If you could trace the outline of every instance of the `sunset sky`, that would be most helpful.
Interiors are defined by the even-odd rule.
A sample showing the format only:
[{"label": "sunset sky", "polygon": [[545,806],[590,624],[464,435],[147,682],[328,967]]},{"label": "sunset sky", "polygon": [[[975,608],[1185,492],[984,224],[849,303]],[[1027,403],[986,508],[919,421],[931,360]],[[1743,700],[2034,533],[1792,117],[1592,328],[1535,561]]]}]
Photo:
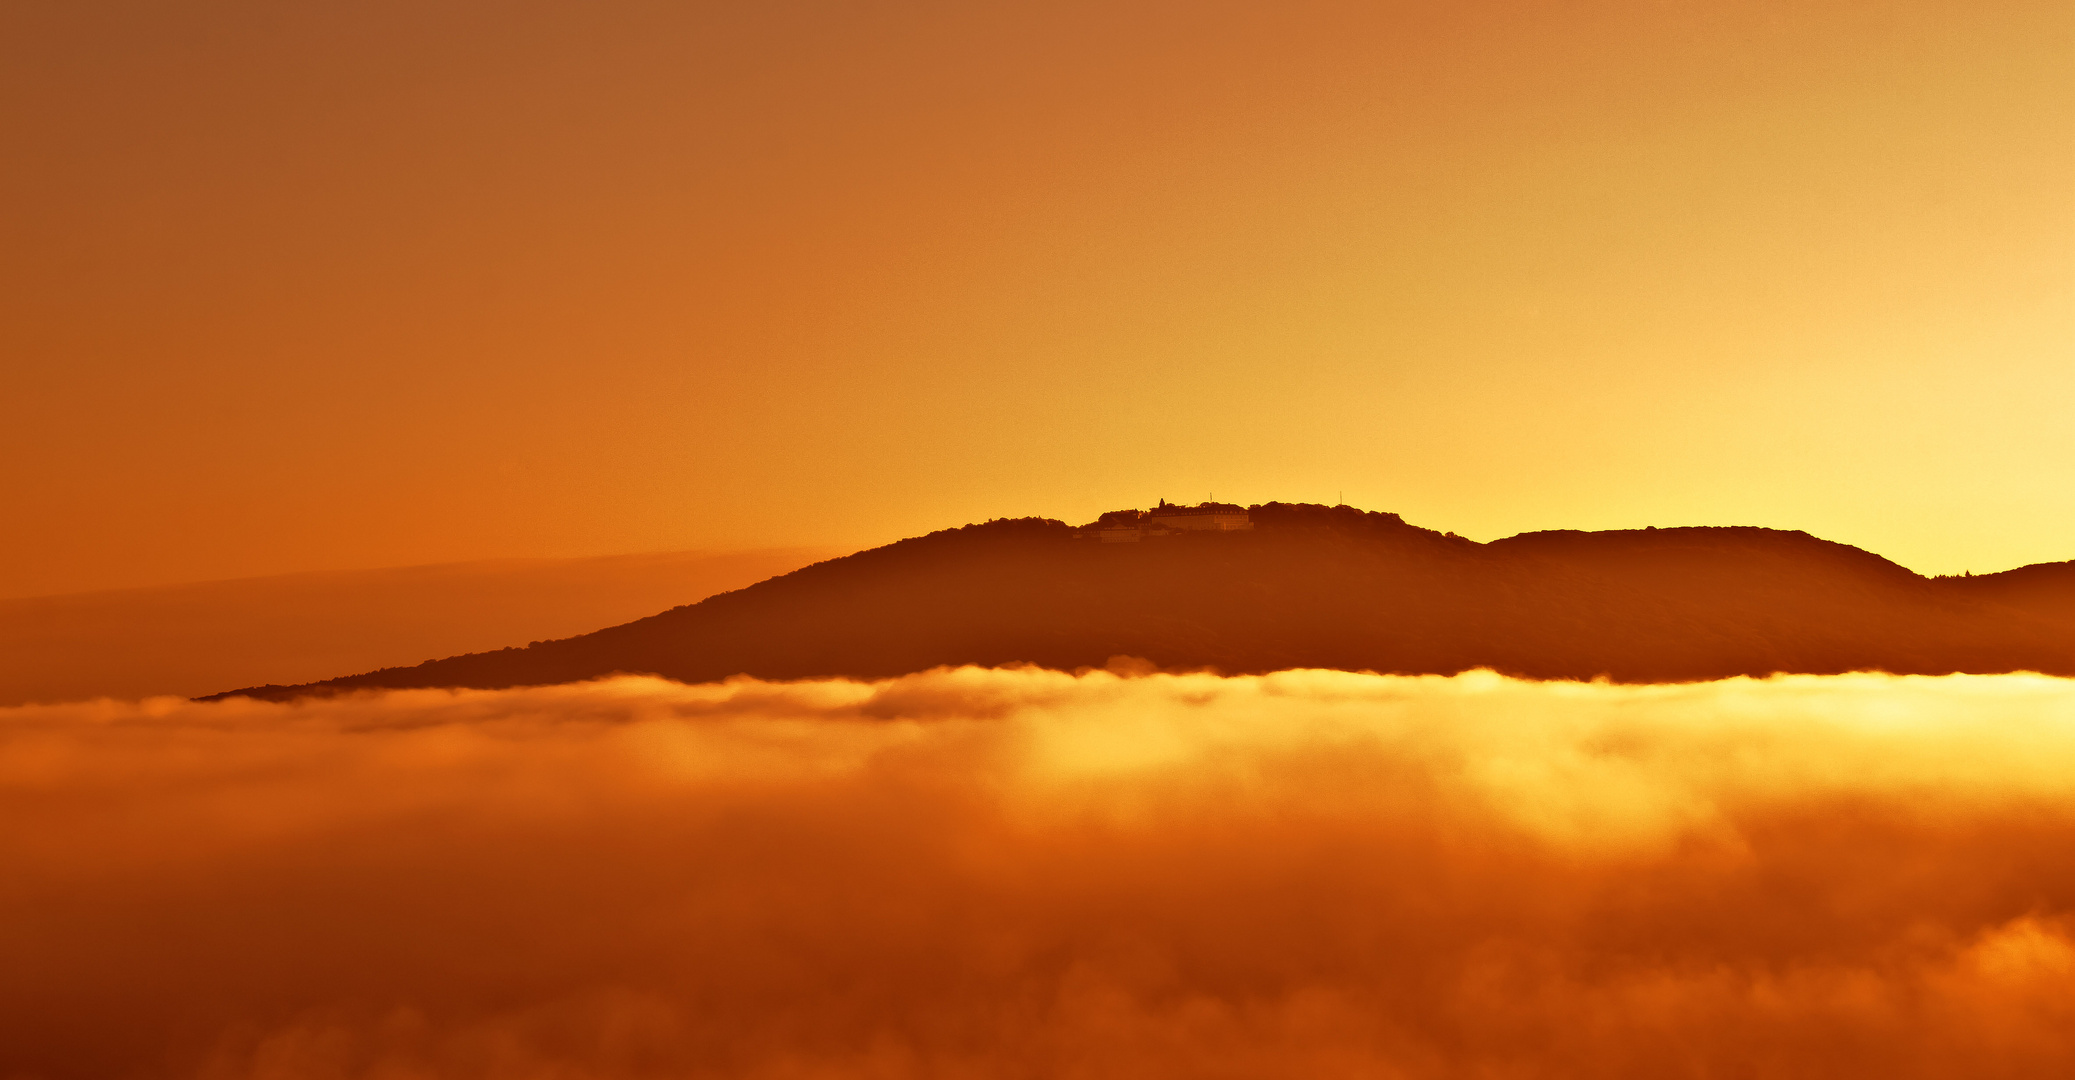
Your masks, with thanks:
[{"label": "sunset sky", "polygon": [[[2067,0],[746,0],[0,0],[0,1077],[198,1080],[1352,1077],[1786,1077],[2016,1080],[2075,1075],[2075,5]],[[1097,536],[1042,522],[997,522],[845,559],[858,549],[1003,516],[1062,518],[1211,498],[1362,506],[1164,518]],[[1534,530],[1702,525],[1801,529],[1935,575],[2065,562],[2004,578],[1926,583],[1836,544],[1751,530],[1693,529],[1471,544]]]},{"label": "sunset sky", "polygon": [[2056,2],[1229,3],[1216,0],[874,4],[353,0],[83,3],[10,0],[0,23],[0,597],[454,560],[797,545],[862,546],[999,515],[1079,520],[1158,499],[1346,501],[1482,540],[1531,529],[1742,523],[1806,530],[1939,574],[2075,557],[2075,6]]}]

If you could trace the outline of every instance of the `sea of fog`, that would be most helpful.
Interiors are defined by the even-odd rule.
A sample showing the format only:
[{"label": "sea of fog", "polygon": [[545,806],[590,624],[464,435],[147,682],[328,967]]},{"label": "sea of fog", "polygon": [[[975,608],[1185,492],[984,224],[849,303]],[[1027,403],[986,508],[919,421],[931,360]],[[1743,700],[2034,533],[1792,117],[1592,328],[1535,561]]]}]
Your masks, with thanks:
[{"label": "sea of fog", "polygon": [[2075,682],[2031,676],[1799,677],[1646,687],[1296,671],[1256,678],[960,669],[874,682],[676,684],[642,677],[513,691],[407,691],[292,704],[155,700],[0,709],[0,1077],[418,1078],[821,1077],[2033,1077],[2075,1075]]}]

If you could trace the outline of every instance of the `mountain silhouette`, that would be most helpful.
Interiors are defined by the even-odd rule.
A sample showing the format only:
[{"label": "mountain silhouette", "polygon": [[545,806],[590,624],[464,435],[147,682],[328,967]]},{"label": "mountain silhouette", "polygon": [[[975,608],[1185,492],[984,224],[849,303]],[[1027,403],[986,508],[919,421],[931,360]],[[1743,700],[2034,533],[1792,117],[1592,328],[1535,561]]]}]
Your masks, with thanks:
[{"label": "mountain silhouette", "polygon": [[264,686],[223,693],[278,699],[374,688],[509,687],[644,672],[695,683],[742,674],[768,679],[891,676],[944,665],[1025,663],[1072,671],[1131,657],[1163,669],[1212,669],[1231,674],[1309,667],[1441,675],[1482,667],[1528,678],[1664,682],[1779,673],[2032,671],[2075,676],[2075,563],[2042,564],[1984,576],[1927,578],[1871,553],[1797,532],[1750,527],[1534,532],[1483,543],[1406,524],[1398,515],[1319,505],[1272,503],[1250,507],[1119,512],[1080,530],[1050,519],[1007,519],[941,531],[825,562],[700,602],[585,635],[293,686]]}]

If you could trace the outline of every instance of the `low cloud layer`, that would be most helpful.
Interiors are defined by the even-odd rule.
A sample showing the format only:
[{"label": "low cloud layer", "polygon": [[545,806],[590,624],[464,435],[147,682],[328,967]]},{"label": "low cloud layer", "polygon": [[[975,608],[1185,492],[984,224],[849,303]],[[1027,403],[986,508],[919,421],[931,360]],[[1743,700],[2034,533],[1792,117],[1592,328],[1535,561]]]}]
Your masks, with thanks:
[{"label": "low cloud layer", "polygon": [[653,1077],[2038,1077],[2075,1071],[2075,683],[2035,677],[1809,677],[1650,688],[1302,672],[1250,678],[966,669],[885,681],[685,686],[644,678],[505,692],[406,692],[291,705],[156,701],[0,709],[0,1077],[416,1078]]}]

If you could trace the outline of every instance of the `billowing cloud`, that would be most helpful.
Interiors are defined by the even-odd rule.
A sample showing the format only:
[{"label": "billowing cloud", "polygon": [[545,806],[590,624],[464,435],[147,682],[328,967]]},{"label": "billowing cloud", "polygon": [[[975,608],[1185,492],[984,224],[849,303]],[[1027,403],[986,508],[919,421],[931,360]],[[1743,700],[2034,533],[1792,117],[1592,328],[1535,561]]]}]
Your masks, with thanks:
[{"label": "billowing cloud", "polygon": [[678,685],[644,678],[501,692],[412,691],[293,704],[150,702],[0,709],[0,1077],[278,1078],[551,1077],[2039,1077],[2075,1070],[2075,684],[2037,677],[1818,677],[1647,687],[1294,672],[1255,678],[966,669],[871,683]]}]

